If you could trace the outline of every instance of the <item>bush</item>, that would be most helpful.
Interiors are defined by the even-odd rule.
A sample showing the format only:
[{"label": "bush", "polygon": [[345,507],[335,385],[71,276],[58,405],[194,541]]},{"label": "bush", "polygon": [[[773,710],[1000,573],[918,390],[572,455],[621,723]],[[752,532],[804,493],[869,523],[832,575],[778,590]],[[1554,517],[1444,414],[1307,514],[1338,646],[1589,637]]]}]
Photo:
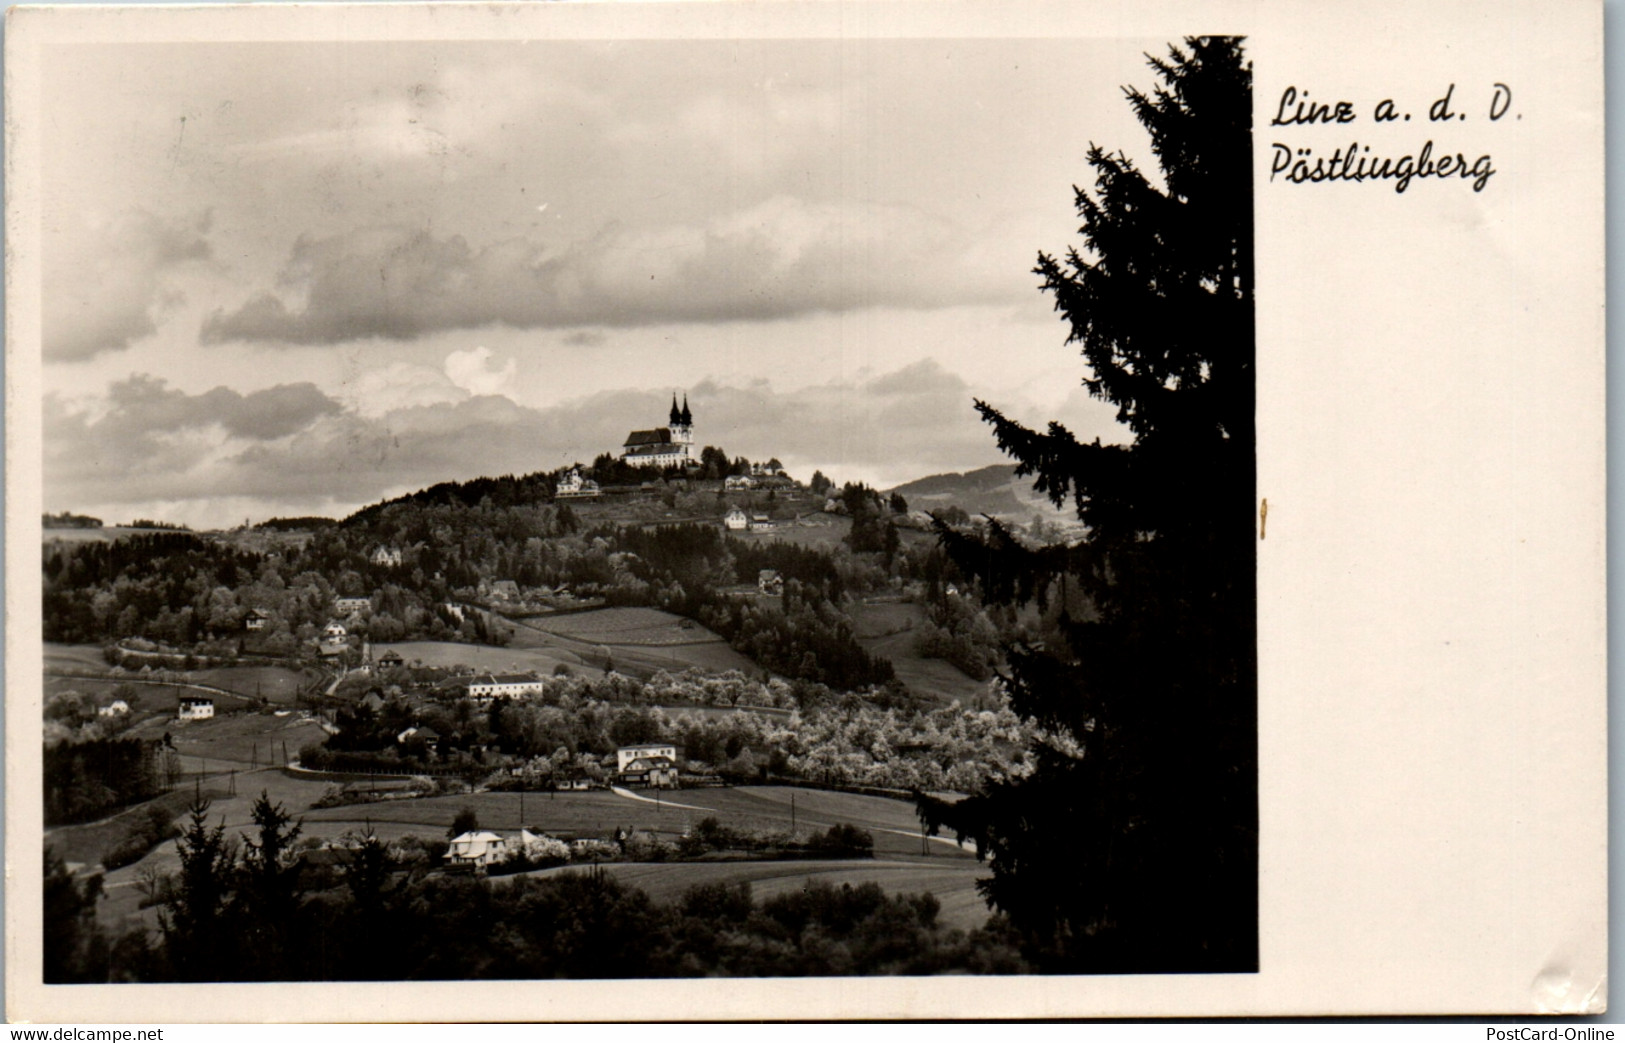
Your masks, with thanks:
[{"label": "bush", "polygon": [[102,865],[109,870],[120,868],[138,861],[159,844],[178,835],[179,831],[175,826],[172,813],[158,804],[153,804],[141,809],[136,813],[124,837],[113,845],[102,857]]},{"label": "bush", "polygon": [[807,843],[807,849],[812,852],[840,858],[858,858],[873,857],[874,837],[868,832],[851,824],[836,824],[823,834],[814,834]]}]

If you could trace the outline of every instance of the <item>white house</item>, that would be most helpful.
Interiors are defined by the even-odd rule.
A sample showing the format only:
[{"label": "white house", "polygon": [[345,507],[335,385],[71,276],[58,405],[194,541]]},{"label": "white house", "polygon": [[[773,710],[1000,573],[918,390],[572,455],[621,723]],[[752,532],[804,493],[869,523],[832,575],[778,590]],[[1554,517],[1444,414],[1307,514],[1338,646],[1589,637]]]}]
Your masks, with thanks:
[{"label": "white house", "polygon": [[263,630],[270,618],[268,614],[257,608],[252,608],[246,615],[244,621],[245,629],[251,631]]},{"label": "white house", "polygon": [[348,632],[344,625],[337,621],[330,621],[323,630],[323,640],[331,642],[336,641],[343,641],[347,636]]},{"label": "white house", "polygon": [[346,617],[352,614],[367,613],[371,611],[371,600],[366,597],[341,597],[335,599],[333,606],[335,616]]},{"label": "white house", "polygon": [[209,719],[215,715],[215,702],[209,697],[183,696],[179,698],[178,719],[184,721]]},{"label": "white house", "polygon": [[678,753],[676,745],[670,744],[655,743],[619,747],[616,754],[618,773],[625,773],[636,760],[651,758],[664,758],[675,763]]},{"label": "white house", "polygon": [[109,717],[119,716],[128,714],[130,710],[128,703],[122,699],[115,699],[109,705],[99,708],[98,712],[98,716]]},{"label": "white house", "polygon": [[496,698],[510,698],[526,695],[544,693],[545,681],[528,674],[517,674],[495,675],[488,674],[474,677],[467,683],[467,694],[469,698],[479,700],[490,700]]},{"label": "white house", "polygon": [[402,562],[402,556],[400,550],[393,547],[379,546],[371,553],[370,560],[374,565],[392,567],[399,567]]},{"label": "white house", "polygon": [[749,528],[753,531],[763,531],[773,529],[775,524],[769,515],[765,513],[757,512],[751,515],[749,522]]},{"label": "white house", "polygon": [[468,831],[451,840],[446,858],[450,864],[480,867],[487,866],[503,860],[507,854],[507,841],[497,834],[487,831]]},{"label": "white house", "polygon": [[754,488],[756,483],[749,475],[732,475],[725,478],[724,485],[726,491],[742,491]]},{"label": "white house", "polygon": [[679,410],[674,394],[667,427],[631,431],[623,445],[622,462],[637,466],[682,466],[694,462],[693,441],[693,418],[685,396],[683,406]]},{"label": "white house", "polygon": [[577,467],[573,467],[570,471],[560,479],[557,485],[556,494],[557,498],[587,498],[598,497],[601,493],[599,483],[591,479],[584,478]]},{"label": "white house", "polygon": [[745,530],[749,524],[749,518],[744,511],[737,507],[733,507],[724,517],[725,527],[730,530]]}]

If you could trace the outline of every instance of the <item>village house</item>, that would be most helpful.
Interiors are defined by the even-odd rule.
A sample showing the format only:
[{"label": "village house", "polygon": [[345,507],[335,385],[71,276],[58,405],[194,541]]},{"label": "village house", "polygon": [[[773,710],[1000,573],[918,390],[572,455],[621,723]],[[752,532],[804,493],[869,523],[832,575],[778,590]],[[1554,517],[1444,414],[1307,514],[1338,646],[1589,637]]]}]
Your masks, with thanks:
[{"label": "village house", "polygon": [[598,481],[582,477],[578,466],[573,468],[559,480],[556,490],[556,496],[561,499],[576,498],[593,498],[602,495]]},{"label": "village house", "polygon": [[467,682],[466,693],[470,699],[487,702],[496,698],[509,698],[534,694],[539,695],[543,693],[546,682],[528,674],[515,674],[495,675],[487,674],[474,677]]},{"label": "village house", "polygon": [[404,665],[404,659],[399,653],[393,650],[386,650],[377,659],[377,665],[382,668],[386,668],[399,667]]},{"label": "village house", "polygon": [[371,609],[371,602],[369,597],[341,597],[334,600],[333,609],[335,615],[341,617],[347,617],[351,615],[369,613]]},{"label": "village house", "polygon": [[402,563],[402,556],[400,550],[394,547],[378,546],[369,557],[373,565],[385,567],[399,567]]},{"label": "village house", "polygon": [[244,618],[244,628],[249,631],[258,631],[264,629],[270,618],[267,613],[257,608],[251,608]]},{"label": "village house", "polygon": [[724,517],[724,526],[730,530],[743,530],[747,528],[749,523],[749,518],[744,511],[736,507],[729,510]]},{"label": "village house", "polygon": [[759,593],[770,596],[782,596],[784,589],[784,579],[777,570],[769,569],[759,570],[757,586]]},{"label": "village house", "polygon": [[212,718],[215,714],[215,704],[213,698],[194,696],[181,696],[178,701],[178,712],[177,719],[183,721],[203,720]]},{"label": "village house", "polygon": [[731,475],[724,479],[724,487],[726,491],[746,491],[755,487],[756,483],[754,479],[747,475]]},{"label": "village house", "polygon": [[775,524],[769,515],[765,513],[757,512],[751,515],[749,526],[750,531],[766,531],[775,528]]},{"label": "village house", "polygon": [[450,865],[482,868],[503,860],[507,857],[507,841],[497,834],[487,831],[468,831],[451,840],[446,858]]},{"label": "village house", "polygon": [[678,785],[677,748],[674,744],[641,744],[617,748],[616,756],[616,780],[623,785],[657,788],[674,788]]},{"label": "village house", "polygon": [[487,596],[494,600],[509,602],[516,602],[522,599],[520,588],[515,580],[495,580],[490,583],[487,589]]},{"label": "village house", "polygon": [[345,626],[340,622],[334,620],[328,622],[324,628],[322,638],[326,642],[342,642],[347,638],[348,632]]},{"label": "village house", "polygon": [[682,410],[678,408],[674,393],[667,427],[631,431],[623,445],[622,461],[633,466],[685,466],[695,461],[693,451],[693,419],[685,395]]},{"label": "village house", "polygon": [[105,717],[114,717],[128,714],[130,710],[128,703],[122,699],[115,699],[108,705],[98,709],[98,715]]},{"label": "village house", "polygon": [[405,745],[409,740],[417,739],[423,742],[431,753],[437,751],[440,734],[433,727],[415,725],[404,730],[397,735],[397,745]]}]

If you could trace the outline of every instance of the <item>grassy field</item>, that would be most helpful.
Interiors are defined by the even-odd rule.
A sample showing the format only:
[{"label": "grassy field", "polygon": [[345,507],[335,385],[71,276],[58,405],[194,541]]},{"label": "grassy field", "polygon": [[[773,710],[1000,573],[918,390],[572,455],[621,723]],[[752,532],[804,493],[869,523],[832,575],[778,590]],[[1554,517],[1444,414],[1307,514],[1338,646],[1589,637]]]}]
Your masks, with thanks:
[{"label": "grassy field", "polygon": [[72,645],[47,642],[44,645],[44,666],[45,670],[85,670],[101,672],[110,669],[103,655],[101,645]]},{"label": "grassy field", "polygon": [[295,670],[271,666],[238,666],[191,671],[185,675],[186,679],[250,697],[262,696],[273,704],[294,705],[296,694],[307,677]]},{"label": "grassy field", "polygon": [[975,681],[944,660],[923,658],[915,650],[915,630],[925,619],[924,607],[911,603],[854,604],[847,610],[853,621],[858,643],[869,653],[883,656],[891,661],[898,678],[915,691],[937,696],[947,700],[968,704],[986,689],[986,683]]},{"label": "grassy field", "polygon": [[516,637],[507,648],[451,642],[414,641],[374,645],[374,659],[392,649],[408,663],[420,662],[427,666],[447,667],[466,666],[482,672],[504,673],[533,671],[548,674],[560,663],[574,669],[584,669],[591,666],[580,656],[558,646],[550,647],[525,639],[526,628],[512,624]]},{"label": "grassy field", "polygon": [[526,621],[530,629],[591,643],[615,646],[659,646],[686,645],[723,642],[718,635],[690,620],[657,609],[641,607],[615,607],[562,615],[534,617]]},{"label": "grassy field", "polygon": [[[612,863],[604,867],[623,882],[646,891],[654,900],[666,902],[678,900],[687,889],[696,885],[717,883],[734,884],[748,882],[757,902],[805,888],[812,880],[836,886],[875,882],[891,893],[931,892],[941,903],[939,923],[968,930],[983,926],[990,912],[975,888],[976,880],[987,875],[986,867],[971,861],[922,859],[910,861],[878,860],[703,863]],[[567,866],[534,874],[549,875],[573,871]]]},{"label": "grassy field", "polygon": [[[716,673],[737,670],[753,676],[761,670],[751,660],[735,651],[712,632],[698,625],[682,627],[677,616],[654,609],[612,608],[547,618],[508,621],[514,632],[509,648],[554,656],[590,669],[602,669],[607,654],[618,672],[644,678],[659,670],[678,672],[693,667]],[[648,643],[657,636],[666,639],[682,634],[690,644]]]},{"label": "grassy field", "polygon": [[[851,823],[873,833],[877,856],[919,855],[921,848],[918,819],[908,801],[790,787],[755,786],[733,788],[686,790],[663,794],[661,801],[631,799],[606,790],[564,793],[526,793],[522,801],[519,793],[476,793],[324,809],[306,813],[307,830],[323,823],[350,829],[365,818],[382,833],[387,826],[392,834],[442,835],[462,808],[472,808],[484,828],[506,830],[526,828],[574,836],[607,836],[617,828],[644,830],[671,840],[702,819],[713,816],[732,827],[763,831],[787,831],[791,824],[791,794],[795,802],[795,824],[798,831],[823,830],[838,823]],[[947,859],[972,859],[971,854],[946,841],[930,842],[931,856]]]}]

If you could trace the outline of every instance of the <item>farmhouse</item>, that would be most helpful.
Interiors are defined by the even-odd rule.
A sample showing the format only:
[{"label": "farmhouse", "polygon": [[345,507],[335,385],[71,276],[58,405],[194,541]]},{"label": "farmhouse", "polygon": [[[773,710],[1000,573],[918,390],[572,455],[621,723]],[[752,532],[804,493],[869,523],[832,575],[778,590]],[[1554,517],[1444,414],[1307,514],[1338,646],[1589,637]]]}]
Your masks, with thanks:
[{"label": "farmhouse", "polygon": [[766,531],[775,528],[775,523],[767,513],[752,513],[749,524],[750,531]]},{"label": "farmhouse", "polygon": [[758,579],[758,589],[761,594],[772,596],[782,596],[784,589],[784,579],[777,570],[769,569],[759,570]]},{"label": "farmhouse", "polygon": [[335,599],[333,605],[334,614],[341,617],[347,617],[353,614],[361,614],[371,612],[371,600],[366,597],[341,597]]},{"label": "farmhouse", "polygon": [[399,549],[381,545],[372,552],[370,559],[373,565],[388,567],[399,567],[402,563],[402,556]]},{"label": "farmhouse", "polygon": [[481,701],[488,701],[495,698],[509,698],[533,694],[543,694],[545,682],[529,674],[515,674],[495,675],[487,674],[474,677],[467,682],[466,693],[469,698]]},{"label": "farmhouse", "polygon": [[398,667],[404,665],[404,659],[399,653],[393,650],[387,650],[378,657],[377,662],[378,666],[385,668]]},{"label": "farmhouse", "polygon": [[507,851],[507,840],[490,831],[468,831],[450,841],[449,849],[445,857],[450,864],[475,867],[489,866],[505,858]]},{"label": "farmhouse", "polygon": [[745,530],[749,523],[749,518],[741,508],[736,507],[728,511],[724,518],[725,527],[730,530]]},{"label": "farmhouse", "polygon": [[617,751],[617,779],[621,784],[654,788],[675,788],[678,782],[677,747],[671,744],[645,744],[636,746],[620,747]]},{"label": "farmhouse", "polygon": [[495,580],[489,584],[487,593],[490,598],[501,601],[519,601],[522,595],[517,582],[513,580]]},{"label": "farmhouse", "polygon": [[756,484],[755,480],[747,475],[730,475],[724,481],[725,491],[742,491],[754,488]]},{"label": "farmhouse", "polygon": [[397,744],[404,745],[411,740],[416,739],[421,740],[432,753],[436,750],[441,735],[431,727],[425,726],[411,726],[397,735]]},{"label": "farmhouse", "polygon": [[244,618],[244,628],[249,631],[258,631],[264,629],[270,618],[267,613],[257,608],[251,608]]},{"label": "farmhouse", "polygon": [[215,704],[213,698],[192,696],[182,696],[178,701],[178,720],[184,721],[209,719],[215,715]]},{"label": "farmhouse", "polygon": [[693,448],[693,419],[685,395],[682,410],[678,408],[674,393],[667,427],[631,431],[623,445],[622,462],[636,466],[682,466],[694,462]]},{"label": "farmhouse", "polygon": [[347,637],[348,631],[343,624],[335,620],[328,622],[323,631],[323,640],[329,642],[343,641]]},{"label": "farmhouse", "polygon": [[663,758],[674,763],[678,756],[678,747],[674,744],[653,743],[618,747],[616,754],[616,763],[617,773],[625,773],[632,763],[640,759],[651,758]]}]

